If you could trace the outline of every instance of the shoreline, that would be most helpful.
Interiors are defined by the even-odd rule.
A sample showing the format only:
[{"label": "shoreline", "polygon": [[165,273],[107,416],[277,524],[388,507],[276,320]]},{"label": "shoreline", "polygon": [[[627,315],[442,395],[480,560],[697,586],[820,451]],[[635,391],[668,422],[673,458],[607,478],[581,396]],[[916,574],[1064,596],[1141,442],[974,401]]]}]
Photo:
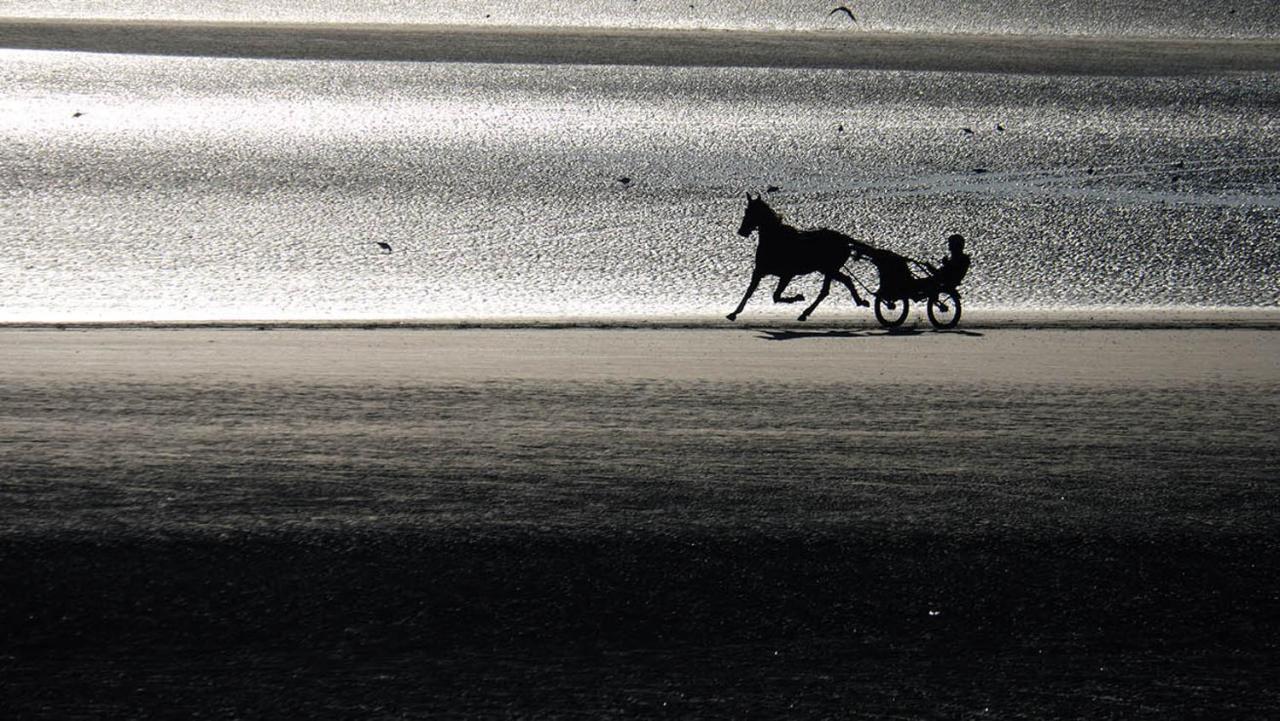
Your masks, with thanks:
[{"label": "shoreline", "polygon": [[[416,319],[290,319],[104,320],[0,321],[0,332],[51,330],[409,330],[436,331],[461,330],[746,330],[883,331],[872,316],[799,322],[795,318],[764,315],[752,318],[745,314],[733,323],[720,316],[647,316],[532,318]],[[1013,330],[1225,330],[1234,329],[1267,331],[1280,330],[1280,308],[1170,309],[1145,308],[1132,310],[1106,309],[968,311],[953,331],[1006,329]],[[934,330],[925,319],[909,320],[902,332]]]},{"label": "shoreline", "polygon": [[433,62],[863,69],[1010,73],[1155,76],[1257,71],[1280,72],[1280,40],[1264,38],[1249,39],[994,35],[821,31],[751,31],[558,27],[262,23],[163,21],[79,20],[0,18],[0,48],[103,53],[237,58]]}]

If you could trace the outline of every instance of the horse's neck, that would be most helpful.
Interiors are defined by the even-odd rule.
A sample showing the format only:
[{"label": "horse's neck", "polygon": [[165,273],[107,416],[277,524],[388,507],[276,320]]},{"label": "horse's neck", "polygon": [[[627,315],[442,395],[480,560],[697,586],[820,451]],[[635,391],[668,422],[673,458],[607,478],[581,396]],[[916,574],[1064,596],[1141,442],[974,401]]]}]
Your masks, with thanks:
[{"label": "horse's neck", "polygon": [[796,233],[796,229],[784,223],[778,217],[772,217],[761,222],[759,226],[759,238],[762,243],[769,244],[780,242],[785,242],[793,239]]}]

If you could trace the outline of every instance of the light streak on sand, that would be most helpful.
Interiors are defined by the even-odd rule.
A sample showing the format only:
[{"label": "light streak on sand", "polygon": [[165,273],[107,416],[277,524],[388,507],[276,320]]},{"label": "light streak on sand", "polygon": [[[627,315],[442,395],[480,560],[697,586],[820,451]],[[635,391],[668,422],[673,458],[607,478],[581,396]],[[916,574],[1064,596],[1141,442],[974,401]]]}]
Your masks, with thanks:
[{"label": "light streak on sand", "polygon": [[1227,72],[1280,70],[1280,41],[1265,39],[1194,39],[1067,37],[946,34],[724,31],[702,30],[381,25],[5,19],[0,24],[0,47],[111,53],[260,58],[558,64],[749,67],[844,68],[1153,76]]}]

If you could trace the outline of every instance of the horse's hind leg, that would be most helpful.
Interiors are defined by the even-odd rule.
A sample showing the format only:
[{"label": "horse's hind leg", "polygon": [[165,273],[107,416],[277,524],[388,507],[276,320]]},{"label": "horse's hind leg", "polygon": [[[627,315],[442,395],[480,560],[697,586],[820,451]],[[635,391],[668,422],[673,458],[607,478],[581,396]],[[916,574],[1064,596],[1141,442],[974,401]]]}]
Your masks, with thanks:
[{"label": "horse's hind leg", "polygon": [[832,275],[844,285],[846,286],[851,293],[854,301],[859,306],[866,307],[871,304],[862,298],[857,291],[851,277],[844,273],[836,271]]},{"label": "horse's hind leg", "polygon": [[759,284],[762,277],[761,273],[757,271],[753,271],[752,277],[748,287],[743,297],[737,307],[730,313],[726,316],[728,320],[732,321],[736,320],[736,317],[741,313],[749,299],[755,292]]},{"label": "horse's hind leg", "polygon": [[809,307],[806,308],[799,317],[799,321],[805,321],[809,316],[829,293],[832,275],[825,275],[823,284],[818,295]]},{"label": "horse's hind leg", "polygon": [[791,296],[782,296],[783,292],[794,276],[781,276],[773,294],[773,300],[777,303],[791,303],[800,302],[805,299],[802,293]]}]

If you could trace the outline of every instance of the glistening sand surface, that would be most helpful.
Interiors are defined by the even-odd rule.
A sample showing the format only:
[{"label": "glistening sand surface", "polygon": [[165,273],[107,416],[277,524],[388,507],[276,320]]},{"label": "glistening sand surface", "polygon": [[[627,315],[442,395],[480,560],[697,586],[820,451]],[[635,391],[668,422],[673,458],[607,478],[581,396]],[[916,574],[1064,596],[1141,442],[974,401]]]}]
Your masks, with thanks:
[{"label": "glistening sand surface", "polygon": [[1080,330],[976,329],[958,333],[730,328],[723,330],[5,330],[0,371],[6,400],[0,410],[0,621],[8,631],[0,651],[3,703],[24,717],[213,715],[656,716],[1162,717],[1205,714],[1262,719],[1275,708],[1277,509],[1280,332],[1248,329]]}]

